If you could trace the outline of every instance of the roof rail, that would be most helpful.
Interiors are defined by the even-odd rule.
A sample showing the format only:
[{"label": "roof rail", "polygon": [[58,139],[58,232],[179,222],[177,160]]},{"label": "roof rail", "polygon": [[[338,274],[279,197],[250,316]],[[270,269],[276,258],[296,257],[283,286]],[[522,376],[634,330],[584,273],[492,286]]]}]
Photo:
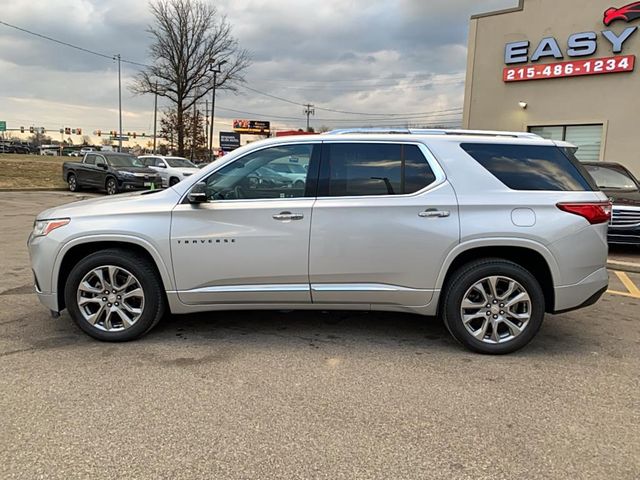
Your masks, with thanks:
[{"label": "roof rail", "polygon": [[474,136],[503,137],[538,139],[543,138],[536,134],[528,132],[495,131],[487,130],[444,129],[432,129],[396,128],[384,128],[376,127],[374,128],[354,128],[333,130],[325,133],[325,135],[364,134],[402,134],[425,135],[470,135]]}]

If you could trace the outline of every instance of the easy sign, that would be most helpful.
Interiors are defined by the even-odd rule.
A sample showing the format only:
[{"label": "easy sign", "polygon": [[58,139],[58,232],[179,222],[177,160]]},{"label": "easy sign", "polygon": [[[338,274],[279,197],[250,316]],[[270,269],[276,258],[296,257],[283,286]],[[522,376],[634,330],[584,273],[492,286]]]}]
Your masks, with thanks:
[{"label": "easy sign", "polygon": [[[564,52],[556,37],[545,37],[533,48],[529,40],[508,43],[505,47],[504,61],[507,66],[503,72],[503,81],[509,82],[613,73],[633,71],[635,66],[635,55],[618,55],[611,57],[591,59],[580,58],[594,55],[598,49],[599,42],[608,43],[613,54],[621,54],[627,41],[638,31],[638,26],[630,26],[618,33],[610,29],[599,32],[589,31],[571,34],[566,41],[566,48]],[[604,12],[602,22],[608,27],[613,24],[623,22],[627,23],[640,19],[640,0],[619,8],[609,8]],[[576,60],[552,63],[534,64],[544,59],[565,60],[565,57]],[[531,65],[522,65],[530,62],[535,63]]]}]

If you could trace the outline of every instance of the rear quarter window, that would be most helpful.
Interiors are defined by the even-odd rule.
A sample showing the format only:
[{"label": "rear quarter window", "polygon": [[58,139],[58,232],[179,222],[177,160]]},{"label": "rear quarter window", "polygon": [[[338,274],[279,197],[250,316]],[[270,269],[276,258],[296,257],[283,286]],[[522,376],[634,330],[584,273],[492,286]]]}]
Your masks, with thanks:
[{"label": "rear quarter window", "polygon": [[499,144],[479,143],[462,143],[461,148],[510,189],[530,191],[590,191],[597,190],[593,180],[580,163],[572,154],[554,146]]}]

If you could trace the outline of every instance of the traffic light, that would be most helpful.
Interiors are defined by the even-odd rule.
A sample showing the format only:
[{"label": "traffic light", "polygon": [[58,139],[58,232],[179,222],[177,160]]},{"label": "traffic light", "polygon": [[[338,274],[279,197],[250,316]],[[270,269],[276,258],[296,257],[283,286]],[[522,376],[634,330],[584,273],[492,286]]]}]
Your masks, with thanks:
[{"label": "traffic light", "polygon": [[20,127],[20,132],[23,133],[24,133],[25,129],[25,127],[23,126]]},{"label": "traffic light", "polygon": [[30,133],[34,133],[34,128],[35,127],[31,126],[29,128]]},{"label": "traffic light", "polygon": [[96,132],[98,137],[100,137],[102,133],[101,130],[97,130],[97,132]]},{"label": "traffic light", "polygon": [[67,127],[65,127],[64,132],[66,135],[70,135],[71,133],[71,128]]},{"label": "traffic light", "polygon": [[77,135],[81,135],[82,134],[82,130],[81,128],[77,128],[76,131]]},{"label": "traffic light", "polygon": [[136,132],[132,132],[134,133],[132,135],[135,140],[136,137]]}]

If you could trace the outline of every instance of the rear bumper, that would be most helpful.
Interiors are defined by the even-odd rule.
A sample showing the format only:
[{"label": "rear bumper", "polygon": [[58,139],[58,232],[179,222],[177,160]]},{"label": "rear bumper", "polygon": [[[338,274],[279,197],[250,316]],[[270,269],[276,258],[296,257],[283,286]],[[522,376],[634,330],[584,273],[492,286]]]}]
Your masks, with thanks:
[{"label": "rear bumper", "polygon": [[594,304],[606,290],[608,286],[608,272],[604,267],[594,272],[578,283],[571,285],[556,287],[554,288],[555,296],[555,304],[554,313],[558,313],[581,308]]}]

